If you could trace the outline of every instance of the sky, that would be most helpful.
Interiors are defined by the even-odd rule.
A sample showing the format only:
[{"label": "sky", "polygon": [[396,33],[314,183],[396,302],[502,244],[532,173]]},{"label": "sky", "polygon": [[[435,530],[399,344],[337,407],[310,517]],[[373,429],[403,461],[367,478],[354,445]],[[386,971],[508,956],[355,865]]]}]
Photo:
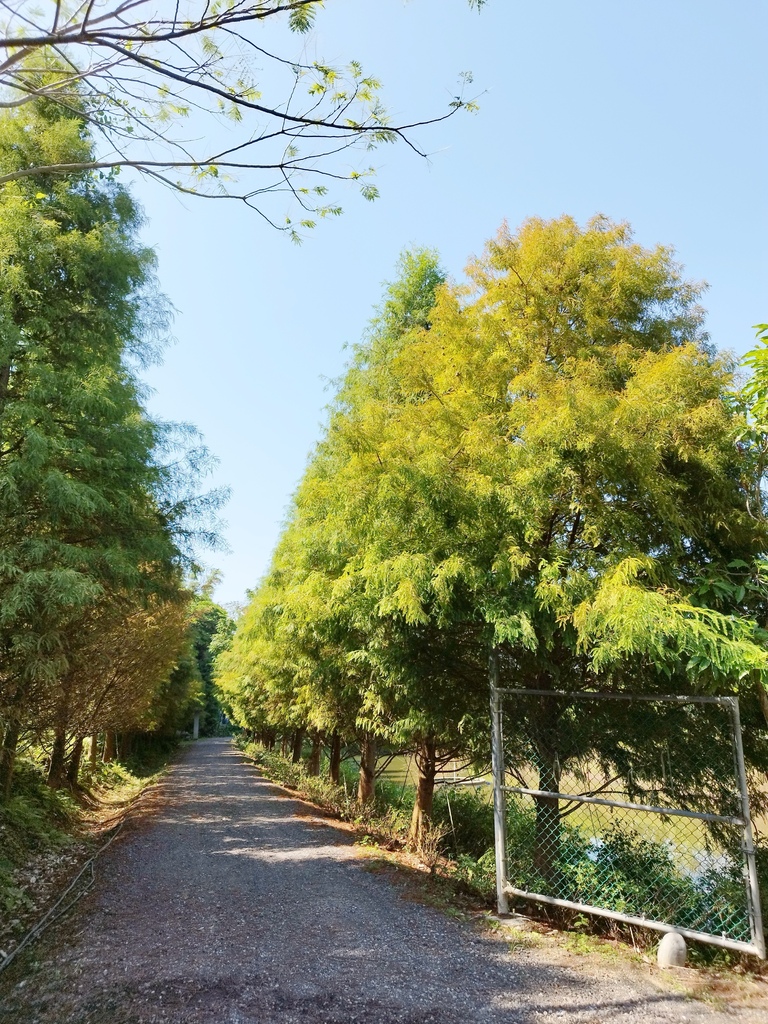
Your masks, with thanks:
[{"label": "sky", "polygon": [[203,559],[224,574],[214,597],[224,604],[240,603],[265,573],[295,489],[325,420],[325,410],[354,343],[362,337],[403,249],[415,245],[436,248],[449,275],[459,281],[467,262],[506,220],[513,229],[528,217],[573,216],[582,223],[598,212],[631,224],[641,245],[672,245],[689,278],[710,284],[705,298],[711,339],[718,347],[742,354],[754,341],[752,325],[768,320],[768,192],[766,188],[768,88],[764,65],[768,7],[764,0],[645,0],[638,2],[550,0],[536,4],[490,0],[479,14],[461,0],[328,0],[310,39],[272,38],[292,60],[306,54],[341,63],[355,58],[382,81],[384,99],[396,123],[442,114],[456,93],[459,72],[472,71],[480,109],[416,131],[413,138],[430,156],[425,161],[403,146],[387,146],[373,154],[380,197],[371,204],[343,186],[334,196],[344,206],[344,215],[324,222],[298,247],[238,203],[182,197],[141,180],[133,188],[148,215],[142,238],[157,250],[160,285],[176,309],[174,341],[161,365],[146,372],[152,414],[197,425],[219,464],[201,487],[230,487],[231,497],[222,514],[228,552],[207,552]]}]

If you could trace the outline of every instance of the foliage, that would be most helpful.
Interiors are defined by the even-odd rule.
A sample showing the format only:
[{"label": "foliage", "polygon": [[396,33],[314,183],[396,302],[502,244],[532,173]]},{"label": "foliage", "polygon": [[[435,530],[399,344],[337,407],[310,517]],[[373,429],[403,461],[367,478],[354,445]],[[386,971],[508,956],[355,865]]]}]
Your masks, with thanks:
[{"label": "foliage", "polygon": [[433,808],[433,820],[448,829],[444,846],[446,850],[480,859],[493,848],[494,838],[494,825],[493,806],[488,797],[488,791],[481,792],[470,786],[457,787],[441,786],[436,793]]},{"label": "foliage", "polygon": [[752,375],[741,390],[742,397],[749,403],[749,411],[754,421],[765,434],[768,423],[768,348],[764,347],[768,339],[768,324],[759,324],[755,326],[757,340],[763,343],[748,351],[741,362],[752,369]]},{"label": "foliage", "polygon": [[30,896],[17,877],[17,873],[31,858],[66,848],[72,841],[71,831],[76,814],[75,806],[67,794],[53,791],[45,785],[43,775],[31,761],[25,759],[17,770],[17,791],[11,800],[0,804],[0,916],[8,919],[31,904]]},{"label": "foliage", "polygon": [[256,762],[272,780],[297,791],[307,799],[319,804],[345,820],[351,820],[354,815],[354,801],[345,787],[335,786],[323,777],[309,775],[301,762],[295,763],[271,751],[267,751],[254,744],[246,744],[243,751]]},{"label": "foliage", "polygon": [[191,636],[197,670],[202,687],[199,699],[201,716],[200,721],[200,736],[210,736],[219,734],[222,709],[217,697],[214,681],[214,667],[216,657],[234,631],[234,623],[224,608],[214,603],[210,596],[213,585],[218,581],[215,575],[204,584],[191,608],[192,621]]},{"label": "foliage", "polygon": [[4,945],[10,934],[19,923],[16,917],[26,918],[34,911],[39,920],[42,883],[54,880],[58,890],[62,857],[71,877],[71,866],[88,846],[89,818],[96,804],[124,806],[165,766],[177,747],[177,742],[147,737],[144,744],[136,744],[128,764],[100,762],[83,773],[83,781],[89,786],[90,796],[85,806],[65,791],[52,789],[46,782],[46,756],[42,748],[30,748],[17,764],[14,794],[10,800],[0,803],[0,941]]},{"label": "foliage", "polygon": [[[768,663],[764,642],[766,522],[752,511],[755,459],[740,439],[747,423],[736,398],[733,361],[713,351],[705,333],[699,286],[686,280],[670,249],[638,246],[628,226],[599,217],[582,227],[567,216],[555,221],[528,220],[515,234],[504,228],[467,270],[468,284],[446,282],[434,252],[406,253],[368,336],[356,350],[331,408],[328,427],[307,468],[269,573],[254,595],[218,671],[238,722],[253,729],[314,727],[358,739],[371,735],[415,750],[422,781],[416,803],[428,817],[435,769],[441,757],[487,758],[487,657],[498,649],[504,678],[529,689],[740,693],[754,767],[768,766],[768,748],[757,702]],[[534,743],[542,790],[552,789],[558,772],[559,722],[538,702],[510,740]]]},{"label": "foliage", "polygon": [[[190,489],[190,475],[204,471],[205,453],[183,450],[185,432],[151,420],[143,406],[139,367],[156,356],[168,318],[167,306],[154,287],[154,254],[138,242],[141,214],[128,192],[113,179],[82,169],[67,176],[16,177],[4,185],[0,200],[0,556],[0,720],[4,733],[0,763],[0,800],[9,791],[15,747],[22,732],[38,737],[50,728],[55,735],[50,782],[61,785],[66,751],[74,752],[87,730],[135,727],[178,654],[186,629],[183,571],[194,565],[193,542],[215,535],[214,511],[220,496],[203,497]],[[0,170],[10,170],[58,154],[57,159],[80,161],[94,150],[77,91],[68,109],[43,97],[0,115]]]}]

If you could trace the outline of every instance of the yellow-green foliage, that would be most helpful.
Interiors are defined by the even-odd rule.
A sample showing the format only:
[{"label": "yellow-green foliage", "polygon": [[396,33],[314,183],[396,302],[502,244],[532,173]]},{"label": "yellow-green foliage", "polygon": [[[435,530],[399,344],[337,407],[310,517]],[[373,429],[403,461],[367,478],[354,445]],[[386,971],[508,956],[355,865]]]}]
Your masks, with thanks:
[{"label": "yellow-green foliage", "polygon": [[487,650],[501,645],[518,686],[653,688],[735,688],[741,676],[764,674],[767,660],[754,619],[764,598],[754,561],[766,547],[765,523],[748,509],[753,461],[736,442],[746,422],[733,399],[733,362],[708,347],[697,285],[685,281],[670,249],[638,246],[628,226],[597,218],[583,227],[565,216],[554,221],[529,220],[514,234],[504,228],[467,270],[468,284],[442,283],[434,253],[408,255],[366,342],[357,350],[330,414],[328,429],[307,469],[272,567],[238,631],[224,675],[248,722],[251,707],[268,719],[365,728],[403,741],[430,734],[447,746],[465,743],[475,720],[485,728]]}]

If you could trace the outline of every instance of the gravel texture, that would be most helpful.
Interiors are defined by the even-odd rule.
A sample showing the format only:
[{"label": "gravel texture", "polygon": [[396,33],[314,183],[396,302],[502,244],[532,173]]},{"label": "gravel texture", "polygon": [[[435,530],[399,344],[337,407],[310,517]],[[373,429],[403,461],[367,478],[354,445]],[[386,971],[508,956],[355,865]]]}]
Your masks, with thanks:
[{"label": "gravel texture", "polygon": [[0,1020],[7,1024],[182,1024],[354,1024],[457,1024],[504,1021],[518,1024],[620,1024],[661,1022],[768,1024],[768,1010],[757,1007],[719,1011],[675,993],[651,971],[538,949],[517,949],[488,933],[406,899],[386,876],[369,871],[347,832],[307,815],[305,806],[262,778],[226,740],[214,739],[189,747],[98,862],[96,888],[30,952],[0,978]]}]

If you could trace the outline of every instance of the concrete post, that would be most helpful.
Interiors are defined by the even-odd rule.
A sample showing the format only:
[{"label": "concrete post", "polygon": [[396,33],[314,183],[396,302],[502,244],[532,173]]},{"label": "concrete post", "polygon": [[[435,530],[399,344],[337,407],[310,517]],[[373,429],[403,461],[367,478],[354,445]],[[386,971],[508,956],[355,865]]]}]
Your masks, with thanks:
[{"label": "concrete post", "polygon": [[665,934],[659,944],[657,958],[659,967],[665,969],[685,966],[687,949],[684,937],[678,932],[671,931]]}]

